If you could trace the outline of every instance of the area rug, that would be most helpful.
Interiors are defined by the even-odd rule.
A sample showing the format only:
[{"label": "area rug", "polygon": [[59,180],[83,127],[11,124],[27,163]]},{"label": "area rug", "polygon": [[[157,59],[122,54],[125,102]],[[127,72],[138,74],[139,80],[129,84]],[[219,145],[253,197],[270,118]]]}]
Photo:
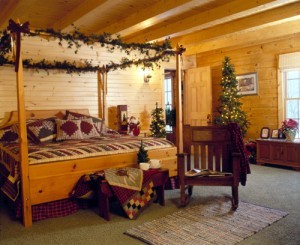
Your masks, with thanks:
[{"label": "area rug", "polygon": [[214,200],[209,203],[188,207],[165,217],[145,223],[137,227],[129,229],[124,233],[148,244],[166,244],[171,245],[180,244],[235,244],[256,233],[289,214],[286,212],[256,205],[244,202],[240,202],[239,207],[235,212],[231,210],[231,202],[229,198],[223,199]]}]

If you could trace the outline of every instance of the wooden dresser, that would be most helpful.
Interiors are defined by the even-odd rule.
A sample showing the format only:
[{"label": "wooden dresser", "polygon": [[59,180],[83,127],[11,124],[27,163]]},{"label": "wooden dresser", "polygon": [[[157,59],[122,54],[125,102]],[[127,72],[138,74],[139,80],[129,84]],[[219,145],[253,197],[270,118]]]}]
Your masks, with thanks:
[{"label": "wooden dresser", "polygon": [[288,142],[284,140],[270,139],[257,139],[257,164],[262,165],[266,163],[274,164],[278,165],[291,167],[296,170],[300,171],[300,140],[296,140],[293,142]]}]

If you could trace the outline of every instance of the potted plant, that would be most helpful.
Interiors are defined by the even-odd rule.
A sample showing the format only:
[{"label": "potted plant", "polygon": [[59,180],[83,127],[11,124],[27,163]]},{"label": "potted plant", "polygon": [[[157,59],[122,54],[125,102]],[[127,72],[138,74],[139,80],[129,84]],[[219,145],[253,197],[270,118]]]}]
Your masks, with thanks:
[{"label": "potted plant", "polygon": [[148,155],[148,151],[146,150],[145,150],[142,139],[141,141],[141,144],[138,152],[137,155],[138,164],[144,162],[144,163],[148,163],[150,159],[149,159]]},{"label": "potted plant", "polygon": [[296,133],[297,133],[298,129],[298,122],[296,120],[292,119],[287,119],[282,122],[283,123],[281,129],[284,134],[285,134],[287,142],[288,141],[294,141]]}]

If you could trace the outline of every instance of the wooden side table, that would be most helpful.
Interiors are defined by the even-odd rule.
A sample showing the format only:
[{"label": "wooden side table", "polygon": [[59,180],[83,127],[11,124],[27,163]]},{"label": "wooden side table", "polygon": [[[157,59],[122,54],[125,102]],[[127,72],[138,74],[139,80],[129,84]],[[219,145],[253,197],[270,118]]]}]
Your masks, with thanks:
[{"label": "wooden side table", "polygon": [[283,166],[287,166],[299,171],[300,171],[300,140],[296,140],[292,142],[289,142],[285,140],[265,139],[257,139],[257,165],[263,165],[267,163]]},{"label": "wooden side table", "polygon": [[[98,181],[97,185],[98,199],[98,205],[99,215],[108,221],[110,220],[110,216],[109,211],[110,211],[109,202],[109,198],[113,197],[113,193],[110,186],[106,180],[102,178],[99,178]],[[152,182],[153,180],[153,184],[157,194],[157,201],[160,205],[164,206],[165,204],[164,189],[165,191],[165,184],[168,180],[169,176],[169,172],[168,169],[160,169],[150,177]]]}]

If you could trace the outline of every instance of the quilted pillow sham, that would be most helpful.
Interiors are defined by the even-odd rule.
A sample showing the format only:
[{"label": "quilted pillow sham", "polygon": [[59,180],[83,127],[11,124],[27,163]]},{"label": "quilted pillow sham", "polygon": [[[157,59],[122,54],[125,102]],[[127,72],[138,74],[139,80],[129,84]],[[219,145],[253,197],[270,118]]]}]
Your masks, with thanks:
[{"label": "quilted pillow sham", "polygon": [[57,136],[56,140],[58,141],[62,140],[75,139],[88,139],[88,138],[100,136],[100,135],[94,126],[94,124],[92,118],[84,118],[82,119],[74,119],[64,120],[56,119],[57,129]]},{"label": "quilted pillow sham", "polygon": [[56,139],[57,141],[75,139],[83,139],[83,136],[81,130],[81,120],[64,120],[56,119],[57,129],[57,135]]},{"label": "quilted pillow sham", "polygon": [[18,142],[18,128],[17,124],[12,124],[14,125],[7,126],[1,129],[0,130],[0,141],[4,143],[7,143]]},{"label": "quilted pillow sham", "polygon": [[79,113],[74,112],[67,110],[66,113],[66,118],[67,120],[72,119],[78,119],[91,118],[95,127],[99,134],[101,134],[103,129],[103,120],[99,118],[90,116],[91,115],[86,115]]},{"label": "quilted pillow sham", "polygon": [[80,127],[82,134],[83,138],[88,138],[100,136],[100,135],[96,129],[94,125],[93,119],[91,118],[83,118],[85,119],[81,119]]},{"label": "quilted pillow sham", "polygon": [[54,121],[58,118],[54,117],[50,117],[52,118],[43,119],[32,122],[27,124],[27,126],[28,136],[36,143],[41,143],[55,140],[57,132],[56,122]]},{"label": "quilted pillow sham", "polygon": [[[0,129],[0,142],[7,143],[14,143],[18,142],[18,138],[19,138],[18,134],[19,130],[19,126],[18,122],[14,122],[16,123],[13,123]],[[35,121],[37,120],[35,119],[30,119],[26,120],[26,125]],[[28,134],[28,139],[32,141],[33,141],[32,137],[29,135]]]}]

